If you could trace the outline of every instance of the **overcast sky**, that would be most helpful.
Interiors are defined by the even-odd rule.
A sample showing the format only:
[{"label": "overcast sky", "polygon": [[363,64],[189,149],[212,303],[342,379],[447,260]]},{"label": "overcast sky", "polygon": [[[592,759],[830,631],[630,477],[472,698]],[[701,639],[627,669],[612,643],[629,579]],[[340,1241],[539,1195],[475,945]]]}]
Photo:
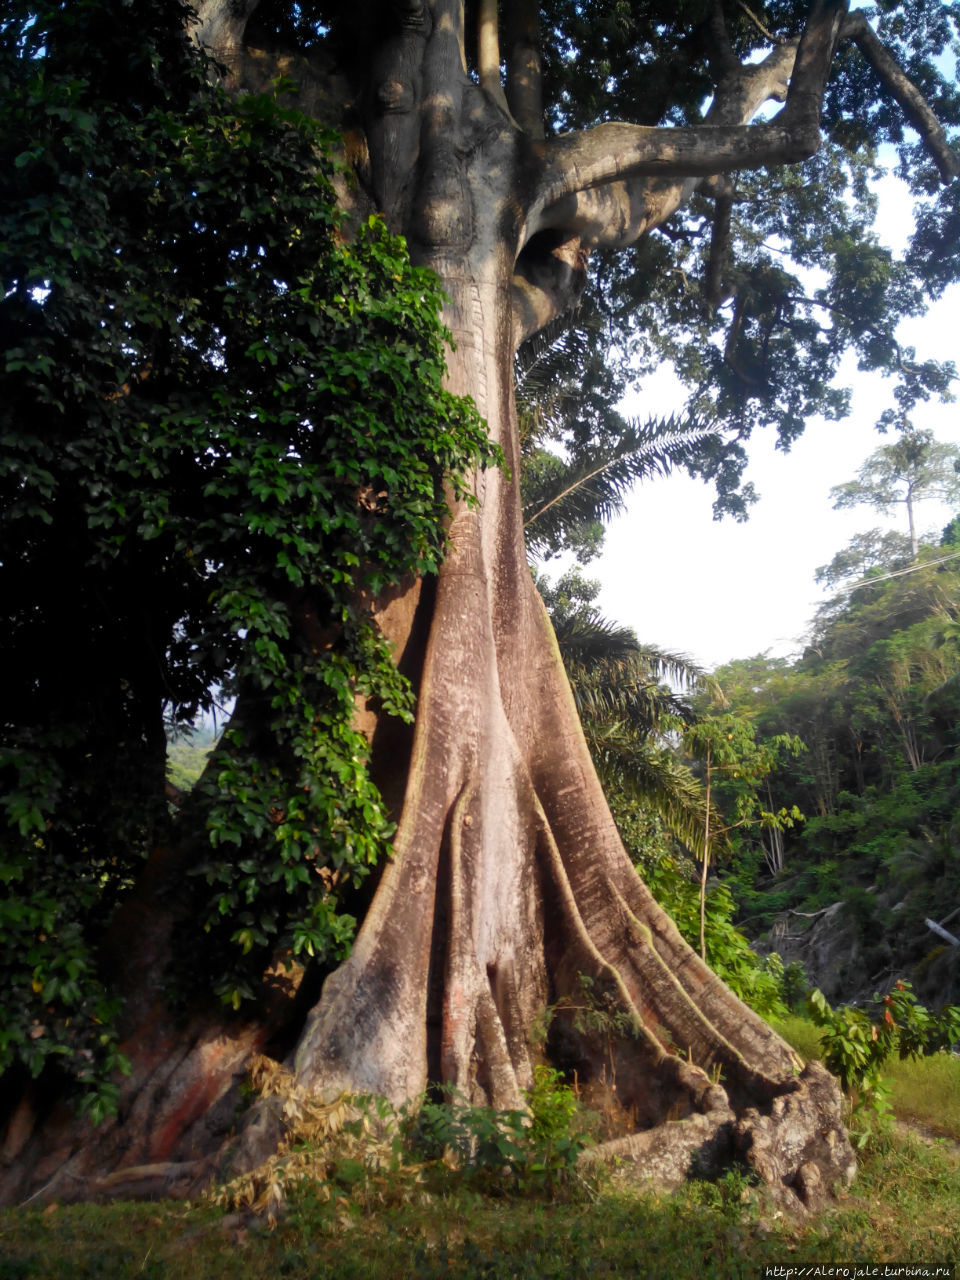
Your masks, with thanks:
[{"label": "overcast sky", "polygon": [[[685,653],[710,669],[728,660],[768,652],[779,657],[799,653],[808,624],[824,594],[814,581],[815,569],[829,561],[856,533],[875,527],[901,527],[869,508],[833,512],[828,495],[831,487],[851,479],[868,454],[896,437],[879,435],[874,426],[882,410],[891,404],[889,381],[858,373],[852,360],[841,382],[854,388],[852,415],[837,424],[812,420],[788,454],[775,450],[763,431],[749,443],[750,464],[746,477],[761,495],[746,523],[712,518],[713,488],[680,474],[635,488],[628,513],[608,526],[602,558],[586,566],[585,575],[603,583],[598,605],[608,618],[633,627],[640,640]],[[952,288],[923,320],[905,322],[898,331],[901,342],[914,345],[920,358],[958,359],[960,344],[960,288]],[[909,198],[900,184],[891,179],[884,182],[882,236],[893,248],[911,226]],[[960,405],[931,403],[914,413],[915,426],[931,428],[939,440],[960,444]],[[659,378],[642,399],[624,403],[625,412],[637,416],[668,413],[682,405],[668,378]],[[918,507],[919,528],[940,530],[954,514],[931,502]],[[557,561],[545,566],[551,575],[557,573]]]}]

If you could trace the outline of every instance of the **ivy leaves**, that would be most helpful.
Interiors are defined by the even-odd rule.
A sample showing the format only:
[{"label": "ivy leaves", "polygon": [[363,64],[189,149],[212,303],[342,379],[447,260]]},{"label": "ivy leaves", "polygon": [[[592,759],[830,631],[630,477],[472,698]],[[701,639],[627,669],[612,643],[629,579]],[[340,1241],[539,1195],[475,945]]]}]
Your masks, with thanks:
[{"label": "ivy leaves", "polygon": [[[0,852],[10,927],[0,954],[3,985],[42,1026],[70,1017],[69,987],[49,985],[58,954],[70,951],[82,1000],[110,1001],[97,975],[95,939],[154,842],[172,837],[163,796],[166,721],[182,725],[227,698],[238,708],[185,818],[196,855],[184,906],[192,967],[231,1006],[257,993],[257,977],[274,954],[331,960],[345,953],[355,925],[341,899],[386,852],[392,828],[365,766],[368,744],[352,726],[358,697],[409,718],[413,699],[369,613],[369,601],[387,585],[440,564],[448,483],[495,459],[473,405],[444,391],[445,343],[436,278],[410,264],[404,244],[374,218],[347,242],[335,203],[333,139],[306,117],[266,95],[229,99],[207,78],[205,61],[185,37],[181,4],[155,0],[132,14],[96,0],[82,6],[26,6],[2,33],[3,147],[13,179],[0,201],[1,328],[7,353],[0,389],[8,414],[0,438],[0,596],[4,607],[3,662],[12,693],[3,717],[1,766],[10,822]],[[102,63],[107,11],[111,56],[140,64],[143,83],[120,94]],[[0,1047],[0,1072],[17,1060],[33,1073],[43,1066],[26,1033]],[[83,1084],[80,1032],[74,1020],[60,1055]]]}]

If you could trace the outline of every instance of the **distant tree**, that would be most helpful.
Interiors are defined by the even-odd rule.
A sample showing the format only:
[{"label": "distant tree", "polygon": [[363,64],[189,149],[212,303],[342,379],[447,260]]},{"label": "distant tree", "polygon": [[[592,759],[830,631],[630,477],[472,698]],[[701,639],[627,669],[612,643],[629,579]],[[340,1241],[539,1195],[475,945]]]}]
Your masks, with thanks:
[{"label": "distant tree", "polygon": [[872,529],[854,536],[845,548],[835,554],[830,562],[817,568],[814,578],[819,584],[830,587],[853,578],[861,578],[874,569],[894,569],[905,566],[915,554],[908,536],[892,530]]},{"label": "distant tree", "polygon": [[[780,832],[803,817],[796,805],[774,809],[768,784],[770,776],[785,755],[797,755],[805,750],[804,742],[784,733],[768,739],[758,739],[750,718],[725,708],[700,717],[685,731],[684,742],[687,750],[700,762],[704,784],[703,829],[700,888],[700,954],[706,959],[706,906],[708,870],[716,845],[727,840],[731,833],[751,828]],[[774,844],[768,858],[773,871],[782,870],[782,858],[777,857],[778,845]],[[720,827],[716,821],[714,806],[724,815]]]},{"label": "distant tree", "polygon": [[918,502],[935,499],[950,503],[960,501],[960,447],[937,442],[931,431],[910,429],[898,440],[875,451],[862,465],[856,479],[830,489],[835,509],[844,509],[867,504],[884,514],[890,514],[903,505],[906,510],[911,554],[915,559],[919,548],[919,536],[916,529],[915,508]]}]

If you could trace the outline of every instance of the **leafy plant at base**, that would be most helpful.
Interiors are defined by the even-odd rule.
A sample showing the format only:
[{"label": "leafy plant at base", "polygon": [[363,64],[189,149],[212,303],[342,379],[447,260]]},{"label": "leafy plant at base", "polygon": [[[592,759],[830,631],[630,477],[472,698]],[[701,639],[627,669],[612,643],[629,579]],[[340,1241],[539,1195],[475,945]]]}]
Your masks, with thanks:
[{"label": "leafy plant at base", "polygon": [[909,982],[899,981],[882,1000],[876,993],[873,999],[881,1005],[882,1013],[874,1023],[866,1011],[848,1006],[832,1009],[821,992],[815,989],[808,997],[808,1009],[813,1022],[821,1028],[820,1045],[824,1064],[836,1075],[852,1103],[851,1135],[861,1147],[890,1130],[893,1121],[889,1084],[881,1075],[882,1065],[896,1053],[903,1060],[937,1053],[960,1038],[960,1007],[949,1006],[934,1015],[918,1003]]},{"label": "leafy plant at base", "polygon": [[[9,5],[0,34],[4,190],[0,202],[1,329],[6,353],[0,383],[7,418],[0,436],[0,588],[5,697],[0,762],[5,824],[0,847],[0,982],[4,1006],[0,1072],[59,1063],[100,1109],[105,1078],[120,1062],[111,1023],[117,1007],[98,973],[97,942],[152,846],[191,839],[195,872],[185,891],[191,969],[234,1008],[253,993],[271,955],[331,961],[346,953],[355,924],[342,899],[385,853],[393,829],[365,766],[368,744],[352,724],[358,698],[409,719],[413,698],[369,612],[371,598],[406,575],[434,571],[443,555],[447,480],[462,498],[464,472],[495,457],[473,405],[444,391],[445,342],[436,277],[411,266],[404,244],[373,218],[347,240],[336,205],[330,134],[273,96],[226,97],[184,27],[188,9],[176,0],[151,0],[133,9],[92,0],[81,5]],[[228,697],[238,708],[208,770],[172,834],[164,796],[166,722],[184,725]]]},{"label": "leafy plant at base", "polygon": [[539,1065],[535,1070],[533,1087],[525,1092],[528,1110],[499,1110],[486,1106],[474,1106],[456,1097],[446,1102],[425,1101],[408,1121],[407,1135],[413,1151],[460,1169],[467,1180],[479,1180],[488,1189],[514,1189],[521,1193],[539,1192],[552,1193],[569,1180],[588,1139],[577,1122],[580,1108],[575,1092],[555,1069]]},{"label": "leafy plant at base", "polygon": [[420,1096],[398,1108],[382,1097],[344,1095],[327,1104],[297,1085],[292,1075],[272,1060],[259,1057],[251,1067],[251,1086],[283,1120],[285,1134],[275,1155],[255,1169],[232,1180],[212,1193],[215,1202],[224,1207],[250,1209],[275,1224],[291,1195],[303,1190],[324,1204],[345,1197],[365,1209],[415,1198],[429,1188],[442,1193],[464,1185],[497,1195],[511,1192],[552,1196],[572,1182],[579,1155],[588,1144],[577,1097],[558,1072],[543,1066],[536,1068],[533,1086],[525,1094],[527,1109],[501,1110],[471,1103],[455,1094],[442,1101]]},{"label": "leafy plant at base", "polygon": [[[587,974],[580,972],[577,976],[576,985],[572,993],[561,998],[545,1010],[540,1029],[545,1042],[549,1033],[550,1027],[557,1015],[569,1015],[568,1024],[578,1035],[599,1041],[606,1056],[603,1068],[604,1082],[614,1094],[616,1090],[616,1072],[615,1047],[617,1043],[636,1036],[637,1028],[633,1018],[623,1009],[616,992]],[[609,1079],[605,1076],[609,1066]]]}]

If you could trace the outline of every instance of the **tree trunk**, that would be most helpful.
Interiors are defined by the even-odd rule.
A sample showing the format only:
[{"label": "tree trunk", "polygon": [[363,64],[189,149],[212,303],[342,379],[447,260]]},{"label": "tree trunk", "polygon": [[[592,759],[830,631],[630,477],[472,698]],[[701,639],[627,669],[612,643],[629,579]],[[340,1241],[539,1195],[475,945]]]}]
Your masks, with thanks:
[{"label": "tree trunk", "polygon": [[[505,454],[508,468],[476,477],[477,505],[457,508],[437,588],[383,603],[378,618],[418,688],[418,713],[409,757],[395,752],[379,778],[387,794],[404,793],[395,847],[347,962],[328,978],[288,1059],[299,1083],[330,1097],[343,1090],[378,1093],[400,1103],[437,1081],[500,1108],[520,1106],[537,1057],[530,1034],[547,1007],[575,992],[582,974],[629,1013],[635,1030],[613,1046],[619,1103],[638,1129],[616,1152],[667,1185],[685,1176],[695,1159],[715,1166],[738,1155],[796,1204],[853,1175],[853,1157],[842,1126],[838,1086],[816,1065],[804,1069],[792,1050],[721,984],[654,901],[625,854],[592,766],[551,627],[526,563],[518,486],[519,455],[511,370],[516,346],[531,325],[531,289],[569,299],[582,279],[577,237],[530,238],[528,178],[543,145],[520,130],[494,94],[486,94],[463,74],[461,7],[443,0],[429,10],[410,7],[394,36],[380,44],[366,98],[367,178],[377,204],[407,237],[414,258],[438,272],[450,301],[445,317],[457,347],[449,359],[449,386],[473,397]],[[123,1086],[120,1116],[91,1135],[55,1110],[41,1127],[25,1102],[8,1134],[0,1198],[72,1198],[90,1194],[187,1193],[220,1167],[246,1062],[296,1021],[297,994],[279,990],[276,1008],[248,1026],[201,1014],[181,1026],[165,1008],[157,981],[169,929],[156,911],[149,877],[124,915],[133,1032],[125,1045],[135,1069]],[[581,1034],[557,1011],[546,1048],[555,1063],[598,1079],[609,1061],[607,1040]],[[262,1109],[246,1124],[230,1155],[234,1171],[262,1159],[278,1136]],[[373,724],[374,763],[390,753],[378,749],[390,726]],[[227,23],[236,6],[206,4],[202,9]],[[150,876],[168,874],[157,855]],[[243,63],[235,47],[230,62],[239,75]]]}]

